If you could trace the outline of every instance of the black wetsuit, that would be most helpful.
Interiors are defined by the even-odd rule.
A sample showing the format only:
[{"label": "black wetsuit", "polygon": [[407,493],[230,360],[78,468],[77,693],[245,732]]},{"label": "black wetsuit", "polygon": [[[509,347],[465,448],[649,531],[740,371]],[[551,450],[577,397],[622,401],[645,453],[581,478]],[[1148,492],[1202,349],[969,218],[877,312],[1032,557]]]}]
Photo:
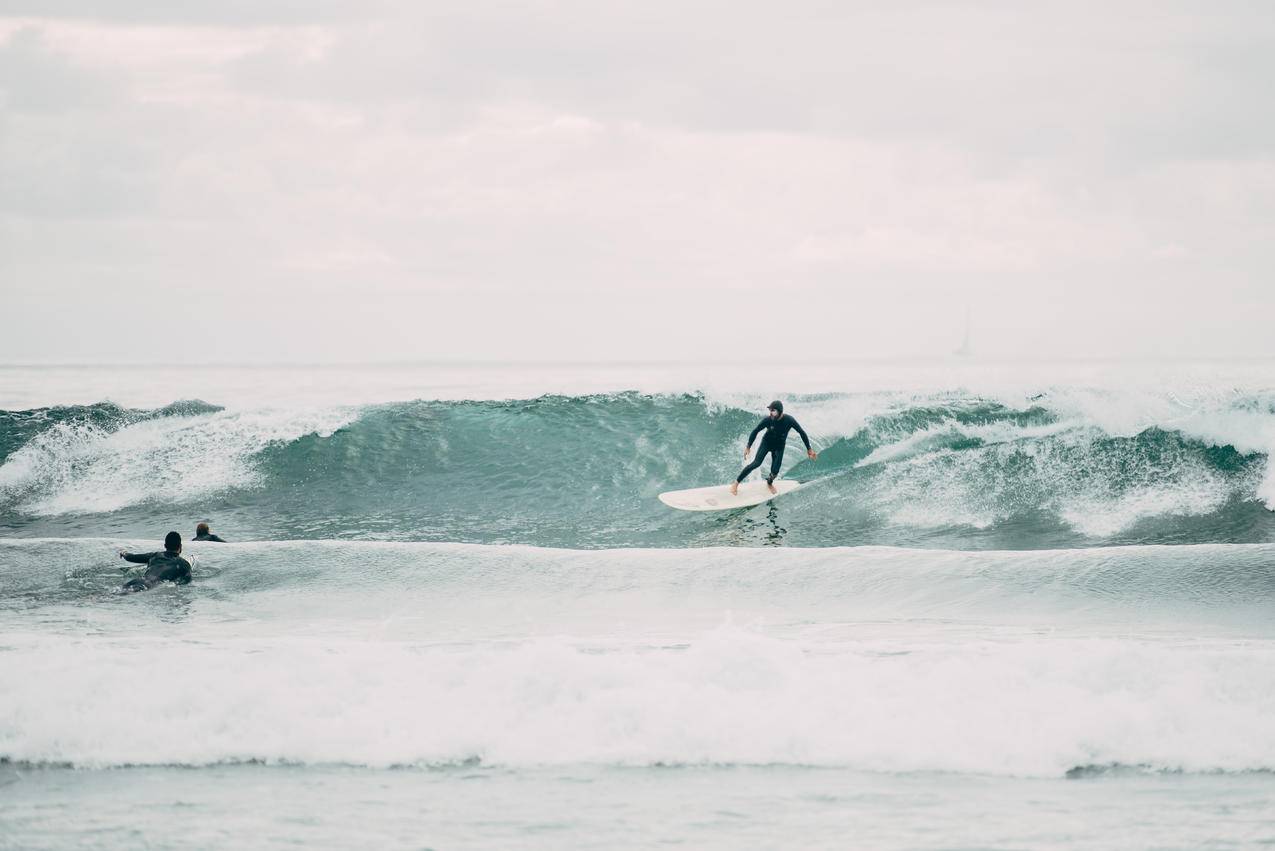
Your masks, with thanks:
[{"label": "black wetsuit", "polygon": [[121,556],[128,562],[147,564],[147,569],[144,576],[132,579],[123,586],[124,590],[133,591],[147,590],[162,582],[171,581],[181,585],[191,581],[191,563],[177,553],[170,551],[158,551],[139,554],[125,553]]},{"label": "black wetsuit", "polygon": [[192,540],[197,541],[222,542],[227,542],[215,534],[210,533],[208,534],[195,536]]},{"label": "black wetsuit", "polygon": [[812,448],[806,432],[791,415],[783,414],[779,418],[765,417],[750,434],[746,445],[750,447],[759,433],[765,431],[754,460],[741,471],[736,481],[741,482],[750,473],[761,465],[764,457],[769,452],[771,456],[771,470],[766,482],[772,483],[777,476],[780,468],[789,431],[795,429],[802,439],[808,452]]}]

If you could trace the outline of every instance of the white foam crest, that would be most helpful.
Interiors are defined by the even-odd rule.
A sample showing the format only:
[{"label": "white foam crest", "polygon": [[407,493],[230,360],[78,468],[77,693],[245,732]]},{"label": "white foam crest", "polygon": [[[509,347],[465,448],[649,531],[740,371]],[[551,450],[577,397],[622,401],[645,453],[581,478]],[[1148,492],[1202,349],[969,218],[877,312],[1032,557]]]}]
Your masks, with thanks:
[{"label": "white foam crest", "polygon": [[[862,430],[872,418],[898,408],[908,397],[894,393],[874,393],[858,395],[833,395],[787,403],[789,410],[799,421],[814,443],[826,445],[839,438],[850,437]],[[705,406],[711,411],[736,409],[755,413],[759,420],[766,414],[766,407],[777,395],[772,393],[704,391]],[[797,440],[796,435],[791,435],[790,440]]]},{"label": "white foam crest", "polygon": [[329,435],[358,416],[350,409],[223,411],[192,416],[165,416],[134,422],[112,432],[94,425],[60,423],[37,435],[0,465],[0,497],[21,500],[18,510],[35,515],[106,512],[148,501],[183,502],[230,488],[252,486],[258,480],[252,457],[271,443],[292,441],[309,434]]},{"label": "white foam crest", "polygon": [[978,424],[967,424],[948,418],[939,423],[920,429],[897,441],[877,447],[867,456],[856,463],[855,467],[865,467],[913,456],[917,454],[940,449],[954,438],[961,437],[976,439],[986,445],[1047,438],[1084,427],[1079,420],[1061,421],[1042,425],[1023,426],[1010,422],[1001,422]]},{"label": "white foam crest", "polygon": [[1188,453],[1165,453],[1156,469],[1143,466],[1123,469],[1116,481],[1102,456],[1095,454],[1094,442],[1102,434],[1092,427],[1072,428],[1048,435],[1049,442],[989,443],[975,449],[956,450],[942,449],[883,466],[870,485],[871,500],[892,522],[928,528],[963,525],[983,529],[1025,510],[1051,510],[1079,532],[1092,537],[1111,536],[1148,517],[1203,515],[1221,508],[1233,495],[1248,491],[1252,484],[1248,477],[1229,478]]},{"label": "white foam crest", "polygon": [[1265,410],[1240,409],[1232,408],[1225,411],[1215,411],[1188,418],[1178,426],[1184,434],[1217,446],[1229,445],[1244,454],[1261,453],[1266,456],[1266,467],[1260,482],[1256,488],[1256,497],[1262,500],[1267,509],[1275,510],[1275,464],[1271,461],[1275,453],[1275,401],[1267,401]]},{"label": "white foam crest", "polygon": [[97,766],[129,764],[199,764],[244,760],[383,765],[452,762],[476,757],[493,764],[778,763],[845,766],[878,771],[945,771],[1056,777],[1077,765],[1120,763],[1190,771],[1275,769],[1275,648],[1268,643],[1167,643],[1125,640],[1048,639],[900,644],[897,640],[813,646],[722,627],[677,648],[579,646],[560,638],[456,647],[384,643],[281,641],[181,645],[138,639],[127,642],[11,637],[0,659],[0,679],[8,685],[0,709],[0,754],[14,760]]},{"label": "white foam crest", "polygon": [[1126,481],[1115,485],[1102,461],[1085,457],[1078,463],[1065,458],[1047,457],[1042,465],[1045,491],[1054,497],[1045,503],[1076,530],[1091,537],[1109,536],[1129,528],[1141,520],[1152,517],[1184,517],[1208,514],[1220,508],[1233,496],[1249,489],[1252,485],[1246,477],[1229,478],[1192,453],[1165,453],[1155,468],[1145,466],[1121,472]]},{"label": "white foam crest", "polygon": [[1108,537],[1125,530],[1144,518],[1162,516],[1186,517],[1204,515],[1221,508],[1231,495],[1231,486],[1218,475],[1209,471],[1199,470],[1194,477],[1179,477],[1174,481],[1144,487],[1112,497],[1099,497],[1092,494],[1080,494],[1064,498],[1060,507],[1060,516],[1076,530],[1089,537]]},{"label": "white foam crest", "polygon": [[1165,387],[1129,388],[1118,390],[1078,387],[1055,388],[1036,402],[1060,416],[1077,418],[1114,437],[1132,437],[1149,428],[1176,431],[1186,437],[1217,447],[1229,446],[1243,454],[1263,454],[1268,459],[1265,473],[1255,488],[1255,494],[1268,509],[1275,510],[1275,466],[1268,461],[1275,452],[1275,393],[1269,389],[1240,390],[1233,386],[1208,382],[1197,382]]}]

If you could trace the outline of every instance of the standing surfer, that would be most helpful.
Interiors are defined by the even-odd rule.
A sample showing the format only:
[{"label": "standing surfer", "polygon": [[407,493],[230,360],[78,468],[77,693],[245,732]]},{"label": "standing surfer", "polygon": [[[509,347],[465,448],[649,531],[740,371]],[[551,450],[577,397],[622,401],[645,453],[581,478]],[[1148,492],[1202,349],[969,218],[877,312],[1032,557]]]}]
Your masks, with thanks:
[{"label": "standing surfer", "polygon": [[768,452],[771,456],[771,469],[766,481],[771,494],[778,493],[773,483],[779,472],[789,431],[795,429],[804,443],[808,457],[814,461],[818,456],[812,449],[807,434],[793,416],[783,413],[783,403],[777,399],[768,405],[768,415],[760,421],[749,436],[745,450],[744,457],[746,462],[751,454],[752,445],[758,434],[765,431],[758,449],[756,459],[742,470],[730,487],[731,495],[738,494],[738,485],[750,473],[761,465]]}]

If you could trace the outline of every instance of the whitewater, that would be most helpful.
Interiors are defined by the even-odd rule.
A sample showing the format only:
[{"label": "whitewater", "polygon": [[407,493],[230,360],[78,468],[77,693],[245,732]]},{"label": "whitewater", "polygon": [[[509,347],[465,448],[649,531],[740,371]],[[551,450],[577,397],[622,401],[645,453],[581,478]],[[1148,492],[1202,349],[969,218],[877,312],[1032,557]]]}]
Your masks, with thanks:
[{"label": "whitewater", "polygon": [[[674,842],[695,847],[1238,847],[1275,841],[1275,362],[950,362],[857,362],[759,370],[731,365],[432,364],[251,367],[0,366],[0,847],[206,847],[255,836],[256,847],[634,847]],[[789,451],[782,475],[807,483],[799,492],[748,510],[701,515],[671,511],[655,499],[660,491],[729,481],[743,464],[743,439],[776,396],[811,434],[819,460]],[[189,538],[201,519],[232,543],[187,543],[195,581],[125,596],[119,550],[154,550],[170,528]],[[164,817],[145,802],[177,803],[186,818]]]}]

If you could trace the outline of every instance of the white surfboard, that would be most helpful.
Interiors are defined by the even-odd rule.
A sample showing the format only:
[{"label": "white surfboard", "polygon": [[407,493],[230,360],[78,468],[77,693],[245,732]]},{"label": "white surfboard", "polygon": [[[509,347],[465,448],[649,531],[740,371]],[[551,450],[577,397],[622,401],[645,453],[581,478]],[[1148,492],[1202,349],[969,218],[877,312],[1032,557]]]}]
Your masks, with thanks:
[{"label": "white surfboard", "polygon": [[716,511],[742,508],[757,505],[784,494],[792,492],[802,486],[799,482],[779,479],[774,482],[777,493],[771,494],[764,481],[756,481],[740,484],[737,495],[731,495],[728,485],[721,485],[666,492],[659,494],[659,499],[672,508],[690,511]]}]

